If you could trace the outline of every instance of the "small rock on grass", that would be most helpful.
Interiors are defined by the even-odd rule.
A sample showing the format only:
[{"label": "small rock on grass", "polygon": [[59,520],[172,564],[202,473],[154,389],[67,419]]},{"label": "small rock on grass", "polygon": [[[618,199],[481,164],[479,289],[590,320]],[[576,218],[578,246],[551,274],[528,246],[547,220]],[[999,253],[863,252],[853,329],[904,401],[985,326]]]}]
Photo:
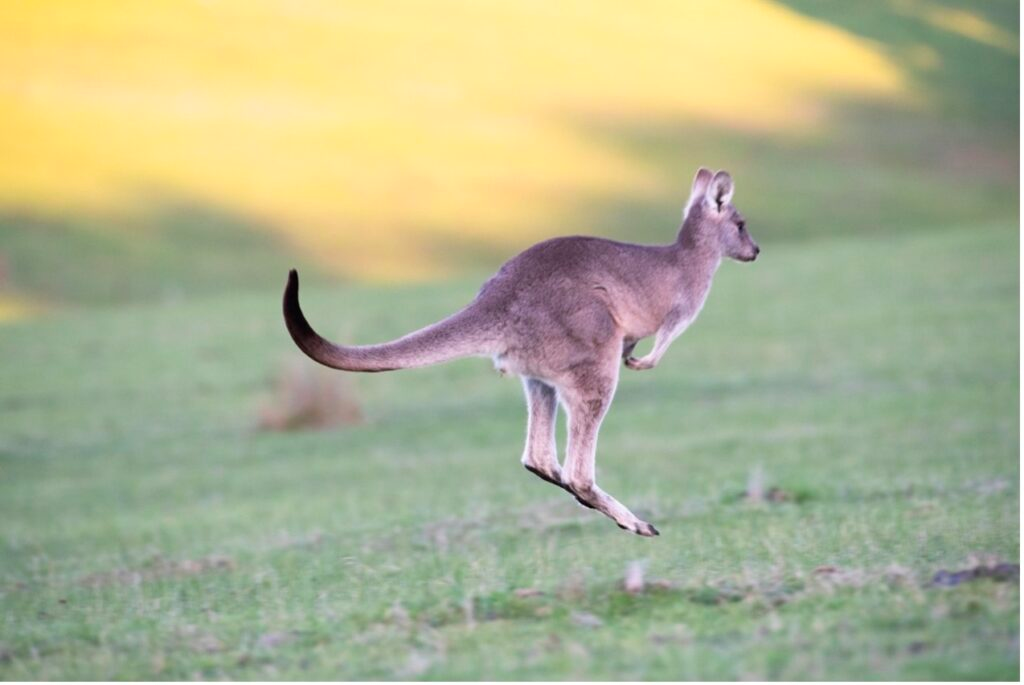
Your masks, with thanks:
[{"label": "small rock on grass", "polygon": [[194,651],[211,654],[219,652],[224,649],[223,643],[215,636],[208,634],[204,634],[196,637],[190,641],[190,646]]},{"label": "small rock on grass", "polygon": [[402,668],[398,670],[398,675],[407,678],[412,678],[421,676],[429,670],[434,665],[434,660],[430,655],[417,651],[410,653],[406,662]]},{"label": "small rock on grass", "polygon": [[292,640],[292,635],[285,632],[269,632],[260,636],[255,644],[260,648],[271,649],[286,644]]},{"label": "small rock on grass", "polygon": [[593,614],[586,612],[573,612],[571,616],[572,622],[582,627],[593,628],[597,628],[603,626],[603,621],[598,617]]}]

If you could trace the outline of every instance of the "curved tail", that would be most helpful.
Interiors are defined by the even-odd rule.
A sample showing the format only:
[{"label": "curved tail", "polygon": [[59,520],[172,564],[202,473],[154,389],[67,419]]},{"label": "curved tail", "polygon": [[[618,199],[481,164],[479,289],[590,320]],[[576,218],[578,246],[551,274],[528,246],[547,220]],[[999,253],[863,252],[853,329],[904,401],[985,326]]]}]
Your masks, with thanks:
[{"label": "curved tail", "polygon": [[472,305],[441,321],[387,343],[362,346],[342,346],[328,341],[315,332],[307,321],[299,305],[298,292],[299,287],[297,270],[291,269],[283,298],[283,311],[286,325],[295,343],[307,356],[328,367],[347,371],[376,372],[424,366],[467,356],[485,356],[494,353],[494,327],[485,325]]}]

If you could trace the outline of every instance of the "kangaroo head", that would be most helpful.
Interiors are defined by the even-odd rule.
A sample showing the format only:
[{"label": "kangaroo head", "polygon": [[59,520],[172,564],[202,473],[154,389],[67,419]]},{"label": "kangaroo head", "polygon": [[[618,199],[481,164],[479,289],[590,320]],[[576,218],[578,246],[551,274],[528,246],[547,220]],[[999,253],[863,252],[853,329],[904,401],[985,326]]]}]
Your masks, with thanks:
[{"label": "kangaroo head", "polygon": [[747,230],[745,219],[732,204],[734,185],[730,174],[725,171],[712,172],[702,167],[695,176],[690,197],[684,215],[684,220],[680,235],[681,239],[715,251],[718,255],[745,262],[754,261],[761,250]]}]

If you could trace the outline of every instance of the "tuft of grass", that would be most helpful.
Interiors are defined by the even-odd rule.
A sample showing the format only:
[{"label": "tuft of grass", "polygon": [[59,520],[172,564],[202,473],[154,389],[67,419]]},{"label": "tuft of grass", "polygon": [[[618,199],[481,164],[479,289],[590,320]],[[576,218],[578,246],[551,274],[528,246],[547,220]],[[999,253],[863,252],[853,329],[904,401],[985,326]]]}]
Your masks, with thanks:
[{"label": "tuft of grass", "polygon": [[309,428],[323,429],[332,427],[356,425],[364,421],[363,410],[345,377],[318,365],[311,365],[304,360],[296,360],[286,365],[280,373],[275,385],[272,398],[260,408],[256,426],[261,430],[278,431],[299,430]]}]

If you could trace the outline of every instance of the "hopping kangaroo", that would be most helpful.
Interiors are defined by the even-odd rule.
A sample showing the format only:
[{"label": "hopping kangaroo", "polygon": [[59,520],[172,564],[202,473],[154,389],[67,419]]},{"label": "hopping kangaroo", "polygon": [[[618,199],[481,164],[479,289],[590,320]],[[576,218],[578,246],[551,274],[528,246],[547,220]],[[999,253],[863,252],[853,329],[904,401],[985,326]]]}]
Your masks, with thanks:
[{"label": "hopping kangaroo", "polygon": [[[443,320],[388,343],[345,347],[325,340],[310,327],[299,306],[297,272],[291,270],[283,299],[284,318],[293,340],[307,356],[329,367],[349,371],[376,372],[423,366],[468,356],[492,357],[499,371],[521,375],[528,407],[527,435],[522,461],[527,470],[569,492],[583,505],[604,513],[622,528],[643,536],[659,535],[657,529],[598,487],[595,481],[595,453],[599,428],[615,394],[621,360],[628,369],[641,370],[655,367],[672,342],[697,318],[723,256],[749,263],[761,250],[747,231],[744,219],[731,204],[734,187],[729,173],[701,168],[696,174],[677,239],[669,245],[638,245],[591,237],[561,237],[536,244],[504,264],[467,307]],[[568,416],[568,442],[564,466],[558,462],[555,434],[556,409],[560,402]],[[654,334],[653,350],[638,359],[631,355],[638,341]]]}]

